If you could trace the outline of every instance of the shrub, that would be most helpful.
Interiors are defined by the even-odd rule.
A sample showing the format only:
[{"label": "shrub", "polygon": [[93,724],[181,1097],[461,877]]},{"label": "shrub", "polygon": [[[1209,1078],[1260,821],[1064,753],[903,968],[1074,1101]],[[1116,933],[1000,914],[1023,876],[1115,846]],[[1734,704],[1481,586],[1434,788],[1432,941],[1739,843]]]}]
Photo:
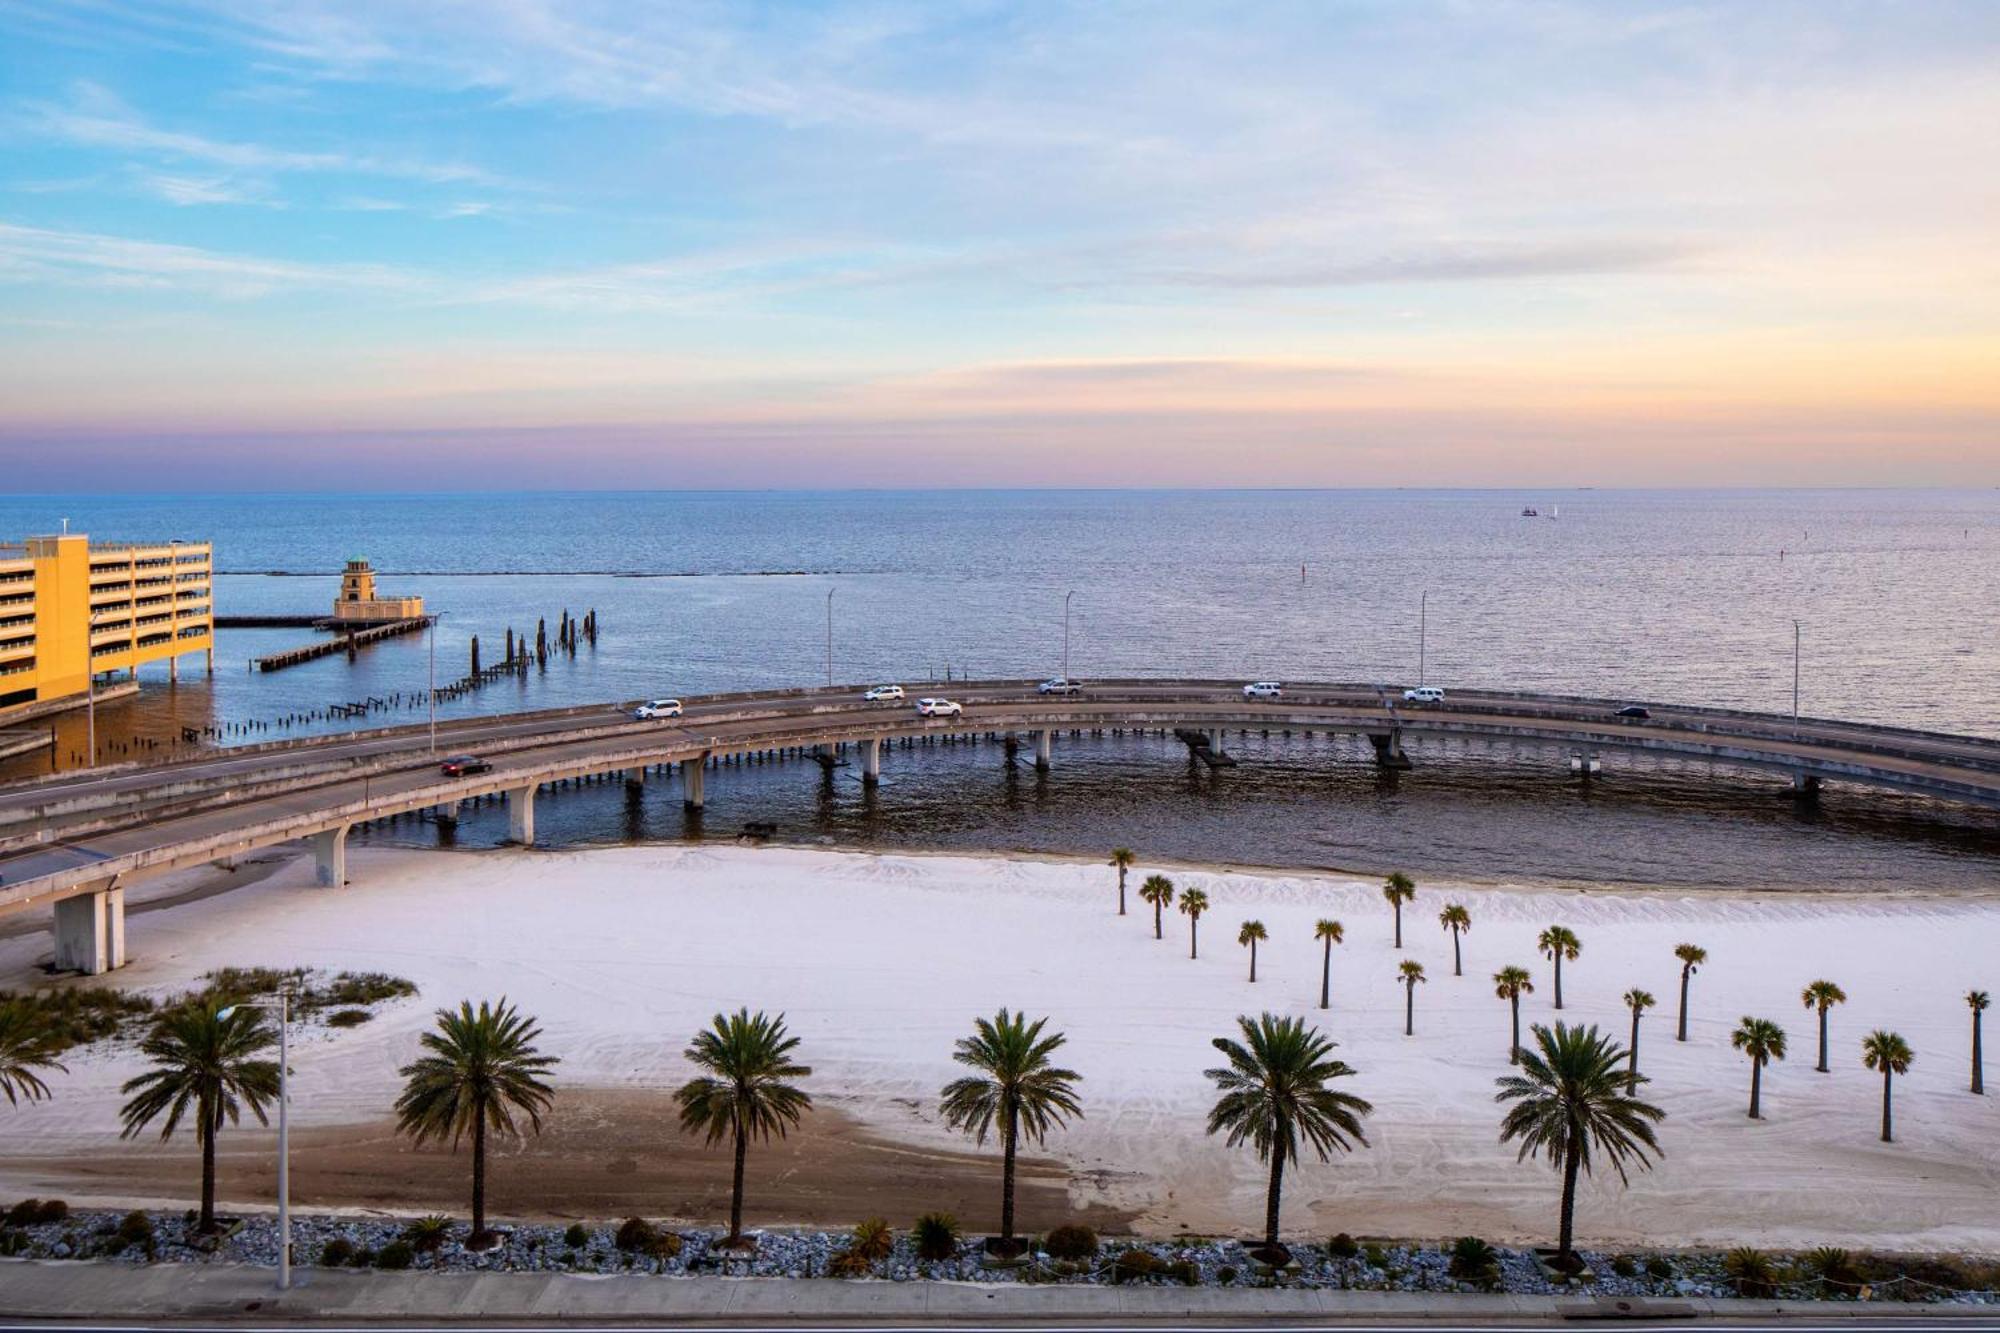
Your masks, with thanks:
[{"label": "shrub", "polygon": [[1821,1282],[1850,1290],[1859,1285],[1859,1276],[1851,1255],[1846,1249],[1832,1246],[1821,1246],[1803,1256],[1804,1265],[1816,1275]]},{"label": "shrub", "polygon": [[1628,1254],[1618,1254],[1612,1258],[1610,1265],[1612,1272],[1617,1276],[1627,1278],[1635,1277],[1639,1270],[1638,1265],[1634,1257]]},{"label": "shrub", "polygon": [[377,1261],[377,1253],[371,1248],[358,1248],[353,1253],[349,1261],[349,1266],[356,1268],[366,1268],[374,1266]]},{"label": "shrub", "polygon": [[869,1263],[885,1259],[892,1253],[894,1246],[894,1234],[885,1219],[871,1218],[860,1222],[854,1229],[846,1252],[855,1255],[858,1260]]},{"label": "shrub", "polygon": [[956,1255],[959,1243],[959,1230],[957,1220],[950,1213],[932,1212],[917,1219],[911,1234],[919,1258],[931,1261],[948,1260]]},{"label": "shrub", "polygon": [[30,1238],[21,1230],[9,1228],[0,1231],[0,1257],[17,1257],[25,1253],[30,1248]]},{"label": "shrub", "polygon": [[442,1249],[449,1238],[452,1225],[451,1219],[443,1215],[432,1214],[412,1220],[404,1229],[402,1239],[408,1243],[416,1253],[434,1253]]},{"label": "shrub", "polygon": [[680,1256],[684,1246],[684,1239],[680,1233],[669,1231],[662,1231],[658,1237],[652,1251],[653,1256],[662,1259],[671,1259]]},{"label": "shrub", "polygon": [[356,1027],[371,1021],[373,1015],[365,1009],[349,1008],[339,1010],[330,1015],[326,1021],[329,1027],[344,1029]]},{"label": "shrub", "polygon": [[43,1200],[31,1198],[20,1201],[9,1210],[4,1219],[6,1225],[21,1227],[58,1223],[67,1219],[69,1215],[68,1205],[60,1199]]},{"label": "shrub", "polygon": [[659,1239],[658,1230],[648,1221],[642,1218],[634,1217],[625,1220],[618,1229],[614,1238],[617,1248],[622,1251],[651,1253]]},{"label": "shrub", "polygon": [[1769,1298],[1775,1295],[1777,1276],[1767,1256],[1757,1249],[1745,1246],[1732,1249],[1724,1256],[1723,1270],[1735,1285],[1742,1296],[1753,1298]]},{"label": "shrub", "polygon": [[1386,1270],[1390,1267],[1390,1260],[1386,1251],[1380,1244],[1371,1242],[1362,1249],[1368,1264],[1374,1268]]},{"label": "shrub", "polygon": [[1662,1280],[1672,1277],[1675,1271],[1672,1262],[1664,1256],[1655,1255],[1647,1259],[1645,1263],[1645,1271],[1649,1277]]},{"label": "shrub", "polygon": [[1232,1266],[1225,1265],[1217,1269],[1217,1281],[1223,1285],[1232,1285],[1239,1275],[1237,1269]]},{"label": "shrub", "polygon": [[120,1035],[153,1012],[155,1003],[147,997],[104,987],[75,987],[36,993],[23,993],[0,990],[0,1005],[19,1005],[25,1009],[36,1030],[50,1033],[58,1055],[73,1047]]},{"label": "shrub", "polygon": [[1046,1237],[1044,1248],[1053,1259],[1078,1260],[1094,1257],[1099,1247],[1099,1238],[1092,1228],[1077,1224],[1065,1224],[1052,1229]]},{"label": "shrub", "polygon": [[1158,1257],[1143,1249],[1129,1249],[1120,1252],[1112,1262],[1112,1275],[1114,1282],[1120,1283],[1151,1278],[1159,1274],[1166,1267]]},{"label": "shrub", "polygon": [[117,1225],[116,1234],[124,1246],[141,1246],[149,1251],[154,1247],[155,1235],[152,1221],[146,1213],[136,1210],[127,1214]]},{"label": "shrub", "polygon": [[363,1006],[416,995],[419,989],[409,980],[378,972],[355,972],[341,971],[323,989],[312,992],[316,1004],[328,1006]]},{"label": "shrub", "polygon": [[348,1266],[355,1256],[355,1248],[351,1242],[343,1237],[336,1237],[326,1242],[322,1249],[319,1262],[321,1267],[334,1268]]},{"label": "shrub", "polygon": [[1490,1244],[1478,1237],[1466,1236],[1458,1239],[1451,1248],[1448,1269],[1450,1275],[1463,1281],[1482,1282],[1489,1281],[1498,1276],[1499,1256]]},{"label": "shrub", "polygon": [[571,1223],[564,1233],[564,1242],[570,1249],[582,1249],[588,1246],[591,1239],[591,1232],[580,1223]]},{"label": "shrub", "polygon": [[1168,1269],[1168,1276],[1186,1286],[1194,1286],[1200,1284],[1201,1276],[1198,1266],[1190,1259],[1182,1258],[1173,1262]]},{"label": "shrub", "polygon": [[384,1246],[377,1257],[376,1263],[379,1268],[387,1270],[399,1270],[408,1269],[414,1261],[415,1251],[410,1242],[398,1239]]},{"label": "shrub", "polygon": [[1336,1234],[1328,1243],[1327,1248],[1330,1256],[1337,1259],[1351,1259],[1360,1253],[1360,1247],[1353,1237],[1346,1232]]}]

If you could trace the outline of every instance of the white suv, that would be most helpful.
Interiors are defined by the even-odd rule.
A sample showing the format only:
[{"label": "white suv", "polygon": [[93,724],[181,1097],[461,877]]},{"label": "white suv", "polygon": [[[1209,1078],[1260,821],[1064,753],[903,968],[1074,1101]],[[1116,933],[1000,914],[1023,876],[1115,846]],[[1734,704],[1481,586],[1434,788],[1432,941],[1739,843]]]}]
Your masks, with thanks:
[{"label": "white suv", "polygon": [[1420,686],[1406,689],[1403,694],[1404,701],[1411,703],[1442,703],[1446,697],[1443,688],[1431,686]]},{"label": "white suv", "polygon": [[899,701],[905,698],[905,691],[900,685],[884,684],[872,688],[865,692],[864,700],[869,702],[890,701]]},{"label": "white suv", "polygon": [[942,698],[924,698],[917,701],[916,708],[920,715],[933,717],[956,716],[962,714],[962,705],[957,702]]},{"label": "white suv", "polygon": [[683,707],[681,700],[670,698],[663,698],[647,701],[634,709],[632,715],[635,719],[644,720],[678,717],[682,715]]},{"label": "white suv", "polygon": [[1262,698],[1274,699],[1282,696],[1282,684],[1274,681],[1259,681],[1247,684],[1242,688],[1245,699]]},{"label": "white suv", "polygon": [[1071,696],[1081,694],[1083,688],[1082,683],[1064,678],[1055,678],[1041,682],[1038,686],[1038,692],[1043,695],[1062,695]]}]

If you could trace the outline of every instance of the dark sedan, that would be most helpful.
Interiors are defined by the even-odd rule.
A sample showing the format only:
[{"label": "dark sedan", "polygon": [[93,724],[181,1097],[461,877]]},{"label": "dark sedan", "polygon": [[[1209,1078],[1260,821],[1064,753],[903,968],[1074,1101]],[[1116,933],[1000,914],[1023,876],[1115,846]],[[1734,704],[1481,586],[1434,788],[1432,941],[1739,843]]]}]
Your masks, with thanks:
[{"label": "dark sedan", "polygon": [[1635,720],[1650,720],[1650,712],[1646,707],[1635,705],[1630,705],[1617,709],[1615,715],[1621,718]]},{"label": "dark sedan", "polygon": [[476,756],[466,755],[449,757],[440,763],[441,774],[448,776],[460,776],[476,774],[491,771],[492,765],[487,761]]}]

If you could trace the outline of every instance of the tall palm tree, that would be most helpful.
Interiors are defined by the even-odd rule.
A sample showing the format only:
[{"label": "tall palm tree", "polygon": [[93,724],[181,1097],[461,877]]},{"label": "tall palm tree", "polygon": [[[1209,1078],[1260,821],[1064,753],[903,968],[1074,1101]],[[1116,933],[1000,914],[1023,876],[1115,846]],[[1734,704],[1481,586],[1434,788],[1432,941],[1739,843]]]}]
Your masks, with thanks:
[{"label": "tall palm tree", "polygon": [[139,1047],[154,1067],[121,1086],[130,1099],[122,1107],[123,1137],[134,1137],[164,1113],[161,1140],[170,1140],[191,1110],[202,1156],[201,1202],[198,1226],[203,1235],[215,1232],[215,1137],[226,1123],[236,1123],[246,1105],[261,1124],[267,1122],[265,1107],[279,1092],[279,1070],[276,1062],[255,1057],[275,1044],[276,1034],[257,1009],[237,1005],[225,1018],[217,1002],[183,1003],[161,1015]]},{"label": "tall palm tree", "polygon": [[1206,895],[1201,889],[1188,889],[1181,894],[1179,910],[1188,916],[1190,924],[1190,959],[1198,957],[1198,919],[1210,904]]},{"label": "tall palm tree", "polygon": [[1267,930],[1260,921],[1251,920],[1243,923],[1238,936],[1239,945],[1247,945],[1250,951],[1249,981],[1254,984],[1256,980],[1257,943],[1268,938]]},{"label": "tall palm tree", "polygon": [[957,1040],[953,1059],[979,1072],[947,1084],[941,1091],[940,1114],[952,1128],[971,1133],[982,1147],[990,1130],[997,1129],[1003,1152],[1003,1178],[1000,1240],[1003,1251],[1013,1249],[1017,1144],[1023,1135],[1040,1145],[1049,1130],[1083,1115],[1074,1090],[1081,1076],[1074,1071],[1053,1065],[1049,1057],[1067,1041],[1063,1033],[1042,1034],[1048,1018],[1029,1021],[1002,1008],[993,1020],[976,1019],[974,1036]]},{"label": "tall palm tree", "polygon": [[554,1094],[544,1077],[560,1059],[541,1054],[534,1044],[541,1032],[535,1020],[521,1013],[503,997],[498,1003],[462,1001],[457,1010],[438,1009],[435,1029],[419,1039],[424,1054],[398,1072],[406,1084],[395,1105],[399,1132],[410,1134],[419,1146],[431,1141],[448,1141],[454,1152],[467,1135],[472,1141],[471,1247],[478,1248],[492,1243],[486,1227],[486,1164],[488,1137],[523,1138],[522,1116],[528,1133],[540,1134],[542,1114],[550,1108]]},{"label": "tall palm tree", "polygon": [[1971,1012],[1972,1035],[1971,1046],[1971,1080],[1970,1089],[1973,1094],[1980,1095],[1984,1094],[1983,1079],[1982,1019],[1984,1012],[1991,1006],[1987,991],[1975,989],[1968,992],[1965,998]]},{"label": "tall palm tree", "polygon": [[1532,1029],[1537,1049],[1523,1052],[1520,1073],[1497,1079],[1496,1102],[1511,1103],[1503,1119],[1500,1141],[1521,1140],[1517,1161],[1544,1154],[1563,1179],[1557,1263],[1573,1268],[1574,1209],[1578,1174],[1591,1172],[1593,1148],[1614,1167],[1622,1184],[1629,1184],[1627,1162],[1650,1169],[1649,1153],[1660,1154],[1654,1128],[1666,1113],[1622,1089],[1626,1079],[1618,1069],[1626,1054],[1594,1027],[1568,1026],[1558,1022],[1553,1029],[1536,1024]]},{"label": "tall palm tree", "polygon": [[1406,1036],[1413,1036],[1413,1023],[1414,989],[1416,985],[1426,981],[1423,966],[1413,959],[1404,959],[1399,966],[1399,978],[1406,990]]},{"label": "tall palm tree", "polygon": [[741,1225],[747,1145],[752,1135],[767,1143],[774,1130],[781,1139],[812,1106],[811,1096],[788,1081],[811,1076],[811,1069],[793,1061],[799,1038],[787,1034],[783,1013],[773,1018],[760,1011],[753,1016],[744,1006],[733,1015],[715,1014],[710,1027],[698,1033],[684,1053],[687,1059],[706,1073],[687,1082],[676,1093],[682,1129],[703,1132],[709,1146],[731,1138],[734,1151],[729,1235],[722,1244],[735,1249],[743,1244]]},{"label": "tall palm tree", "polygon": [[1163,908],[1172,905],[1175,899],[1175,889],[1170,879],[1163,875],[1155,874],[1146,878],[1139,891],[1139,896],[1154,907],[1156,940],[1163,938],[1162,923]]},{"label": "tall palm tree", "polygon": [[1399,870],[1388,875],[1382,890],[1383,897],[1393,906],[1395,926],[1394,947],[1400,950],[1403,946],[1401,928],[1401,909],[1404,904],[1413,900],[1415,895],[1414,880]]},{"label": "tall palm tree", "polygon": [[1818,1061],[1816,1068],[1818,1072],[1829,1072],[1829,1010],[1833,1005],[1845,1002],[1847,998],[1842,988],[1831,980],[1819,979],[1811,982],[1802,989],[1802,1005],[1809,1010],[1816,1010],[1818,1019]]},{"label": "tall palm tree", "polygon": [[1679,998],[1679,1015],[1677,1029],[1677,1041],[1686,1042],[1688,1038],[1688,1008],[1690,978],[1707,959],[1706,948],[1690,943],[1682,943],[1675,946],[1674,955],[1681,963]]},{"label": "tall palm tree", "polygon": [[1314,937],[1323,942],[1323,965],[1320,1007],[1325,1010],[1330,1005],[1330,976],[1331,950],[1334,945],[1342,942],[1344,937],[1343,926],[1338,920],[1322,919],[1315,924]]},{"label": "tall palm tree", "polygon": [[1638,1078],[1638,1059],[1640,1032],[1640,1022],[1643,1011],[1656,1005],[1655,997],[1645,989],[1634,988],[1627,991],[1622,998],[1631,1012],[1631,1032],[1628,1059],[1627,1095],[1636,1093]]},{"label": "tall palm tree", "polygon": [[1866,1068],[1883,1073],[1884,1081],[1880,1140],[1893,1143],[1892,1126],[1892,1077],[1907,1073],[1915,1055],[1900,1034],[1878,1029],[1863,1040],[1863,1061]]},{"label": "tall palm tree", "polygon": [[1110,855],[1109,864],[1117,871],[1118,895],[1118,912],[1120,916],[1126,915],[1126,888],[1127,872],[1136,861],[1136,854],[1128,847],[1118,847],[1113,849]]},{"label": "tall palm tree", "polygon": [[24,1001],[15,1000],[0,1004],[0,1089],[12,1106],[22,1099],[32,1102],[49,1097],[49,1090],[36,1071],[46,1069],[68,1072],[57,1058],[61,1051],[61,1041],[32,1006]]},{"label": "tall palm tree", "polygon": [[1732,1047],[1745,1052],[1753,1064],[1748,1118],[1760,1120],[1761,1069],[1775,1060],[1782,1060],[1786,1053],[1786,1035],[1782,1027],[1767,1019],[1743,1016],[1731,1038]]},{"label": "tall palm tree", "polygon": [[1460,942],[1461,935],[1470,931],[1471,922],[1468,910],[1463,904],[1453,903],[1447,905],[1440,913],[1440,926],[1452,934],[1454,953],[1454,976],[1462,976],[1462,966]]},{"label": "tall palm tree", "polygon": [[1512,1022],[1511,1029],[1510,1064],[1518,1064],[1522,1051],[1520,1039],[1520,999],[1522,995],[1532,993],[1534,989],[1528,970],[1516,965],[1508,965],[1495,974],[1496,996],[1510,1001]]},{"label": "tall palm tree", "polygon": [[1269,1250],[1278,1247],[1284,1169],[1299,1158],[1301,1138],[1326,1162],[1334,1150],[1351,1151],[1354,1144],[1368,1145],[1360,1121],[1374,1109],[1368,1101],[1326,1086],[1334,1080],[1354,1075],[1354,1069],[1330,1055],[1336,1044],[1298,1018],[1281,1018],[1267,1012],[1255,1020],[1239,1015],[1240,1041],[1219,1037],[1212,1042],[1230,1063],[1204,1072],[1221,1094],[1208,1119],[1208,1133],[1226,1132],[1230,1147],[1249,1142],[1270,1166],[1263,1245]]},{"label": "tall palm tree", "polygon": [[1538,936],[1538,947],[1543,956],[1552,959],[1554,964],[1554,1008],[1560,1011],[1563,1007],[1562,978],[1562,964],[1565,959],[1574,961],[1580,954],[1580,940],[1569,928],[1559,925],[1550,925]]}]

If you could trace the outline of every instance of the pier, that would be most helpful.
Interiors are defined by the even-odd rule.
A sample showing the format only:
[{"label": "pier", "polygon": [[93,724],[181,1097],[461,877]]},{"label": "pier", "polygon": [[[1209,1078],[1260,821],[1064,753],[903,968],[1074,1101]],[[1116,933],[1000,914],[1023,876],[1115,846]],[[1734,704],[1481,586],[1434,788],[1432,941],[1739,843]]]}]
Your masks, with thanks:
[{"label": "pier", "polygon": [[276,671],[337,653],[345,653],[351,656],[358,648],[388,638],[421,631],[432,623],[434,617],[424,616],[418,618],[389,622],[360,629],[346,629],[337,636],[251,660],[252,669],[262,672]]}]

